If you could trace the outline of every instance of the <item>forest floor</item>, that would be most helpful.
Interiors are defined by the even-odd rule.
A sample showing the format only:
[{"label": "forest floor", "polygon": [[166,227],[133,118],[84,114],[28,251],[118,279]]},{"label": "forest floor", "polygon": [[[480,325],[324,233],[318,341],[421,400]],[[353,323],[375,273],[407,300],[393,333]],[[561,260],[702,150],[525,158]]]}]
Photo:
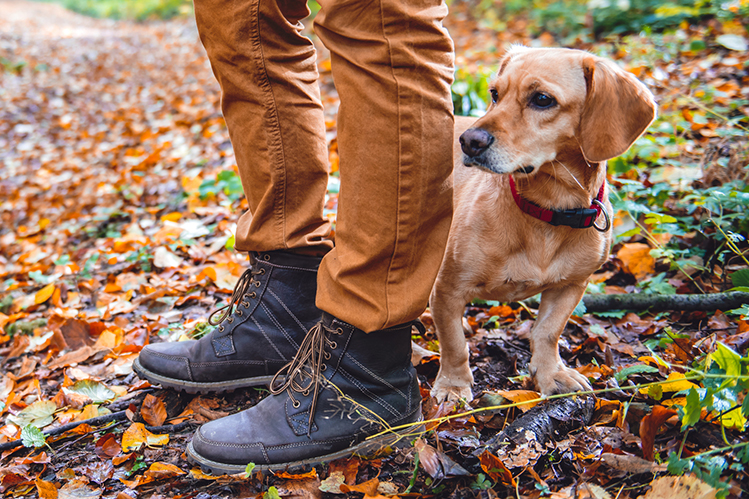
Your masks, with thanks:
[{"label": "forest floor", "polygon": [[[138,23],[87,18],[53,4],[0,0],[0,447],[0,493],[5,497],[342,497],[581,497],[602,498],[740,496],[748,493],[746,429],[748,376],[749,310],[640,312],[626,311],[576,312],[559,344],[564,360],[589,377],[598,397],[587,406],[586,397],[558,399],[585,414],[570,422],[556,415],[547,424],[565,428],[547,442],[523,441],[507,449],[491,445],[492,437],[515,421],[530,427],[527,414],[549,415],[549,402],[540,403],[528,381],[529,333],[536,310],[532,304],[473,303],[467,310],[476,399],[469,406],[435,405],[428,395],[440,362],[436,354],[426,355],[418,364],[428,431],[403,448],[386,449],[377,458],[338,460],[308,476],[210,476],[189,465],[182,452],[198,424],[247,408],[268,392],[258,389],[201,397],[152,387],[132,373],[132,363],[145,343],[193,338],[206,332],[208,314],[227,300],[248,259],[232,249],[237,218],[246,208],[219,102],[219,90],[191,19]],[[668,37],[575,42],[574,46],[614,57],[654,89],[661,106],[661,118],[630,155],[612,166],[611,184],[617,192],[617,240],[610,260],[592,280],[598,293],[692,293],[747,289],[745,241],[725,227],[742,227],[749,198],[746,188],[746,116],[749,112],[746,40],[740,25],[706,23]],[[473,99],[508,43],[557,44],[550,34],[532,35],[523,20],[489,26],[456,1],[446,23],[456,41],[458,76],[468,82],[455,99]],[[336,96],[326,52],[321,47],[319,63],[332,170],[326,213],[334,220],[337,194]],[[432,332],[414,341],[434,352],[438,348]]]}]

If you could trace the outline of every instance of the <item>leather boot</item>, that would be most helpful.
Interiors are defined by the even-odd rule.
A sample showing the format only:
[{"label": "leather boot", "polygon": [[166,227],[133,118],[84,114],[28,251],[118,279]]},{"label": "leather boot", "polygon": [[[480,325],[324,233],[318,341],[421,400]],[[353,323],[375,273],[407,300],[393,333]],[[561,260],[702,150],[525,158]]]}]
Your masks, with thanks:
[{"label": "leather boot", "polygon": [[133,364],[134,371],[142,378],[152,383],[192,393],[220,392],[238,388],[269,384],[275,373],[293,358],[306,334],[319,320],[321,312],[315,305],[317,271],[321,258],[278,251],[250,254],[251,267],[242,275],[235,288],[229,304],[215,311],[208,321],[219,327],[199,340],[147,344]]},{"label": "leather boot", "polygon": [[415,370],[411,364],[411,330],[414,323],[409,323],[368,334],[327,314],[323,314],[323,320],[309,332],[294,360],[278,373],[280,377],[271,384],[271,394],[250,409],[205,424],[198,429],[186,451],[188,460],[215,474],[232,474],[244,471],[248,463],[254,463],[259,471],[278,470],[303,471],[315,465],[354,454],[367,456],[400,440],[408,441],[405,435],[421,429],[421,399]]}]

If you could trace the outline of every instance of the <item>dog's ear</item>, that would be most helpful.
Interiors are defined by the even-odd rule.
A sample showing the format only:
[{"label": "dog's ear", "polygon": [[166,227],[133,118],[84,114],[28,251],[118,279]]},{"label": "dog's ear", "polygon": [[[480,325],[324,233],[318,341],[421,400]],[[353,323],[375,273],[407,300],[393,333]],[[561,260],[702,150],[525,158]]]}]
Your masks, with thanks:
[{"label": "dog's ear", "polygon": [[656,115],[656,106],[651,91],[633,75],[621,69],[613,63],[591,55],[583,60],[583,68],[587,89],[587,95],[580,121],[577,135],[584,157],[590,162],[601,162],[620,155],[625,152],[653,121]]}]

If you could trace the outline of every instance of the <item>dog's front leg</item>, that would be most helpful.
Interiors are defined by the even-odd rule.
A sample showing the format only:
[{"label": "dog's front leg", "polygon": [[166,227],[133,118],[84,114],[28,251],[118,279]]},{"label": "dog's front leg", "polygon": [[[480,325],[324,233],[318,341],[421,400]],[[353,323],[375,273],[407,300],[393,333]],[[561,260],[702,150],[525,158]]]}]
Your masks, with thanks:
[{"label": "dog's front leg", "polygon": [[531,344],[532,356],[529,366],[529,370],[537,387],[543,396],[547,396],[556,393],[565,393],[591,389],[586,377],[575,370],[567,367],[561,359],[558,349],[558,341],[567,321],[584,294],[585,285],[566,285],[545,290],[542,294],[537,320],[531,332]]},{"label": "dog's front leg", "polygon": [[438,278],[430,298],[430,308],[434,321],[438,339],[440,344],[440,368],[430,395],[440,402],[445,401],[472,400],[471,386],[473,382],[473,378],[469,363],[469,351],[462,327],[462,319],[465,303],[463,297],[453,296],[450,292],[455,287],[446,285],[442,280]]}]

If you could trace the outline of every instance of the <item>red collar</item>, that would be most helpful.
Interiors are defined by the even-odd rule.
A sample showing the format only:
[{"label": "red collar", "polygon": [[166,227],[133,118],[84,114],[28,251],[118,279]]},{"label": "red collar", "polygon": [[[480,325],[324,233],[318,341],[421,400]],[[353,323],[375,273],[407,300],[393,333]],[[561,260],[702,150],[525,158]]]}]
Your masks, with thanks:
[{"label": "red collar", "polygon": [[575,228],[588,228],[594,225],[597,218],[600,214],[604,195],[605,181],[602,185],[597,196],[589,208],[584,208],[561,210],[553,210],[545,209],[523,198],[518,194],[513,177],[510,174],[509,181],[512,195],[518,207],[525,213],[550,224],[556,226],[563,225]]}]

